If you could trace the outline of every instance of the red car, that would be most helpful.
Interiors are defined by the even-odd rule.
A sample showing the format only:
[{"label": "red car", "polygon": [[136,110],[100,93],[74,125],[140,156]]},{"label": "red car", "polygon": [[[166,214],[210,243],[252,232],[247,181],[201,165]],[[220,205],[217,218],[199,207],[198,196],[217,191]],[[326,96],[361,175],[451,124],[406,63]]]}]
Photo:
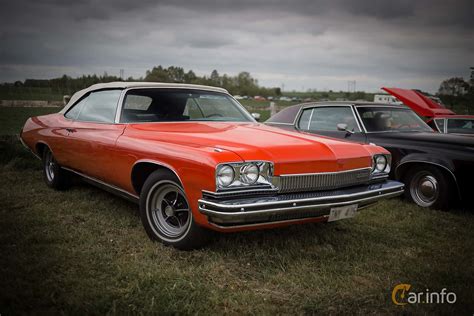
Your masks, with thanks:
[{"label": "red car", "polygon": [[54,189],[66,189],[70,184],[70,178],[73,173],[103,188],[139,203],[141,219],[147,233],[153,239],[183,249],[199,248],[209,240],[210,231],[227,232],[274,227],[297,223],[337,220],[354,216],[358,210],[385,198],[403,194],[403,184],[387,179],[390,169],[391,155],[384,149],[374,145],[363,145],[286,131],[260,124],[224,89],[204,86],[171,84],[118,82],[92,86],[75,94],[65,108],[58,113],[28,119],[21,134],[22,142],[38,156],[43,159],[45,183]]},{"label": "red car", "polygon": [[389,88],[383,87],[382,89],[394,96],[408,106],[420,116],[425,118],[427,124],[434,130],[441,133],[458,134],[463,135],[474,136],[474,115],[458,115],[446,108],[439,102],[431,98],[416,90],[403,89],[399,88]]}]

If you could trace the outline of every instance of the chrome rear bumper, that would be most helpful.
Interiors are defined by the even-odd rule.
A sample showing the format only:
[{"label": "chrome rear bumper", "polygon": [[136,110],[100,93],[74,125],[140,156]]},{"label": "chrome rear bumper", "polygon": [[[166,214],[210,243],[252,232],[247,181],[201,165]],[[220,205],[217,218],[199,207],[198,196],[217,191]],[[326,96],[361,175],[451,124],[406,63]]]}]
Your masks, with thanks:
[{"label": "chrome rear bumper", "polygon": [[380,183],[358,186],[337,190],[264,196],[227,199],[217,199],[203,198],[199,200],[199,211],[208,217],[210,223],[221,228],[232,228],[236,226],[258,225],[279,222],[299,220],[310,218],[328,217],[330,212],[331,208],[348,205],[357,204],[359,209],[375,203],[380,200],[401,195],[404,190],[404,185],[396,181],[389,180]]}]

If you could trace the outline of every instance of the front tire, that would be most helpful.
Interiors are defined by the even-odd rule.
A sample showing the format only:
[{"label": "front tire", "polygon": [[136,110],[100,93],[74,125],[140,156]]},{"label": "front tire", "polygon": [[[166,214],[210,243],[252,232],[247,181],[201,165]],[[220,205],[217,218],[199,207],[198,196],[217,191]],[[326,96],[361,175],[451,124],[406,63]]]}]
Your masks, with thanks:
[{"label": "front tire", "polygon": [[51,151],[47,146],[43,152],[42,163],[43,161],[43,177],[46,184],[50,187],[56,190],[64,190],[70,187],[71,181],[71,175],[58,164]]},{"label": "front tire", "polygon": [[159,170],[152,173],[145,182],[141,191],[140,198],[140,215],[142,223],[148,236],[153,240],[159,241],[166,245],[172,246],[178,249],[185,250],[190,250],[203,247],[210,241],[210,231],[196,224],[193,217],[189,202],[184,191],[175,175],[165,170]]},{"label": "front tire", "polygon": [[431,166],[416,166],[409,170],[404,182],[406,185],[405,194],[407,198],[422,207],[429,207],[435,209],[447,210],[449,208],[453,192],[451,184],[452,182],[445,173],[438,168]]}]

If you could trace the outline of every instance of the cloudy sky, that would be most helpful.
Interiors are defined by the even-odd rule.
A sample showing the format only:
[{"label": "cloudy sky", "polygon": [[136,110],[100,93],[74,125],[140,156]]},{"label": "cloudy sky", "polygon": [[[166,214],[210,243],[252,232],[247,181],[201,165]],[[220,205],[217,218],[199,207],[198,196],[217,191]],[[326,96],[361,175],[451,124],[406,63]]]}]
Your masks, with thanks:
[{"label": "cloudy sky", "polygon": [[215,68],[221,73],[236,74],[241,71],[249,71],[264,86],[284,86],[285,90],[319,89],[347,90],[349,80],[356,80],[357,90],[376,91],[383,85],[418,88],[434,92],[444,78],[469,75],[469,66],[474,66],[474,1],[439,0],[412,1],[342,0],[325,1],[317,0],[292,1],[224,0],[171,0],[167,1],[131,0],[17,0],[3,3],[0,13],[0,82],[36,78],[50,78],[66,74],[73,76],[95,73],[119,74],[120,69],[124,69],[126,76],[140,77],[155,65],[174,65],[193,70],[200,75],[209,74]]}]

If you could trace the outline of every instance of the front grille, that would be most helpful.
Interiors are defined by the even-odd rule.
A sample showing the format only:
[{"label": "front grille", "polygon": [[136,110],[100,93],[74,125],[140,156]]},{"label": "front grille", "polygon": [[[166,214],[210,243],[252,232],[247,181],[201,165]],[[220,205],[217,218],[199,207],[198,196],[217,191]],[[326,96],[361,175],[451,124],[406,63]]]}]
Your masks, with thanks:
[{"label": "front grille", "polygon": [[334,189],[367,183],[370,180],[371,168],[365,168],[363,169],[359,169],[337,172],[320,173],[296,175],[284,175],[280,176],[280,180],[279,193],[288,193],[295,192],[314,191],[329,190]]}]

